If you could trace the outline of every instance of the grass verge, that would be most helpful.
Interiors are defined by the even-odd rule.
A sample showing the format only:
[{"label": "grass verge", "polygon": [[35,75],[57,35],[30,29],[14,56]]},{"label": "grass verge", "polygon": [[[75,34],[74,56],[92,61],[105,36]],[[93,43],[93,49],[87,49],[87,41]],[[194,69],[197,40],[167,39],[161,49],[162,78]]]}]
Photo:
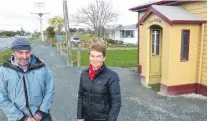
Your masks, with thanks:
[{"label": "grass verge", "polygon": [[8,59],[10,57],[11,53],[11,49],[8,49],[0,53],[0,65],[2,65],[2,63]]}]

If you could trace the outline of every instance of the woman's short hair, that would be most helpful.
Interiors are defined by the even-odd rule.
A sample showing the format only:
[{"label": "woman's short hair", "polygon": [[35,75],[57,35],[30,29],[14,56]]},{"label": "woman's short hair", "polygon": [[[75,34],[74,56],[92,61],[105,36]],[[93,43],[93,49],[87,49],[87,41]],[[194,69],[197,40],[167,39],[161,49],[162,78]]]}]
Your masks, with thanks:
[{"label": "woman's short hair", "polygon": [[100,42],[94,42],[96,43],[92,43],[89,48],[89,53],[90,55],[90,51],[95,51],[103,53],[104,58],[106,55],[106,45],[104,43]]}]

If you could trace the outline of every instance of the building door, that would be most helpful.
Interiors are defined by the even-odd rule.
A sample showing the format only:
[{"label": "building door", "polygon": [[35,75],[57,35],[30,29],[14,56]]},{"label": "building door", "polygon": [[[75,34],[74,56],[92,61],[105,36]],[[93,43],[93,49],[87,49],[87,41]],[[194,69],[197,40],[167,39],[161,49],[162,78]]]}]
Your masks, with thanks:
[{"label": "building door", "polygon": [[150,29],[150,80],[149,84],[156,84],[160,83],[161,79],[161,60],[162,54],[161,47],[161,43],[162,37],[161,39],[162,29]]}]

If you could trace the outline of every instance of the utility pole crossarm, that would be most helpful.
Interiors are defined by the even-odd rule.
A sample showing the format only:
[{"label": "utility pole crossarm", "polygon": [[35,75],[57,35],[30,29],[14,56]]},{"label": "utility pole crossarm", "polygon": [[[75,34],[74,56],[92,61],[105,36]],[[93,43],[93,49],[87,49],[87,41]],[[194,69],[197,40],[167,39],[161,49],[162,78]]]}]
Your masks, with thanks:
[{"label": "utility pole crossarm", "polygon": [[49,13],[30,13],[32,14],[36,14],[40,16],[41,17],[45,14],[51,14]]},{"label": "utility pole crossarm", "polygon": [[[30,13],[33,14],[37,14],[40,18],[40,27],[41,35],[41,39],[44,43],[44,38],[43,29],[42,20],[42,16],[45,14],[51,14],[49,13],[45,13],[41,12],[41,9],[40,12],[36,13]],[[44,4],[45,3],[35,3],[37,8],[38,6],[40,10],[42,6],[43,8]]]}]

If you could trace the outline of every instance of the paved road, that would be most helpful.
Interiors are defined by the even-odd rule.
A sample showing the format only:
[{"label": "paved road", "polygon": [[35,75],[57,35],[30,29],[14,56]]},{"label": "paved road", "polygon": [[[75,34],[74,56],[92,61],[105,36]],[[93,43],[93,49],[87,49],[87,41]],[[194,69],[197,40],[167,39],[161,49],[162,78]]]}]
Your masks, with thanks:
[{"label": "paved road", "polygon": [[1,52],[5,50],[9,47],[10,47],[10,46],[12,42],[15,38],[13,37],[9,38],[0,38],[0,52]]},{"label": "paved road", "polygon": [[[145,88],[140,85],[139,80],[139,76],[131,71],[127,68],[111,68],[119,74],[121,80],[121,84],[122,100],[123,102],[121,110],[118,121],[206,121],[207,113],[207,99],[196,99],[180,97],[166,97],[159,95],[155,92],[151,90]],[[79,76],[83,68],[69,67],[65,65],[66,61],[64,57],[63,57],[52,47],[40,44],[40,42],[36,41],[32,44],[33,50],[35,54],[45,61],[49,66],[53,73],[56,90],[56,94],[53,108],[51,112],[54,121],[77,121],[76,118],[77,92],[79,80]],[[0,121],[6,121],[6,119],[2,112],[0,112]]]}]

